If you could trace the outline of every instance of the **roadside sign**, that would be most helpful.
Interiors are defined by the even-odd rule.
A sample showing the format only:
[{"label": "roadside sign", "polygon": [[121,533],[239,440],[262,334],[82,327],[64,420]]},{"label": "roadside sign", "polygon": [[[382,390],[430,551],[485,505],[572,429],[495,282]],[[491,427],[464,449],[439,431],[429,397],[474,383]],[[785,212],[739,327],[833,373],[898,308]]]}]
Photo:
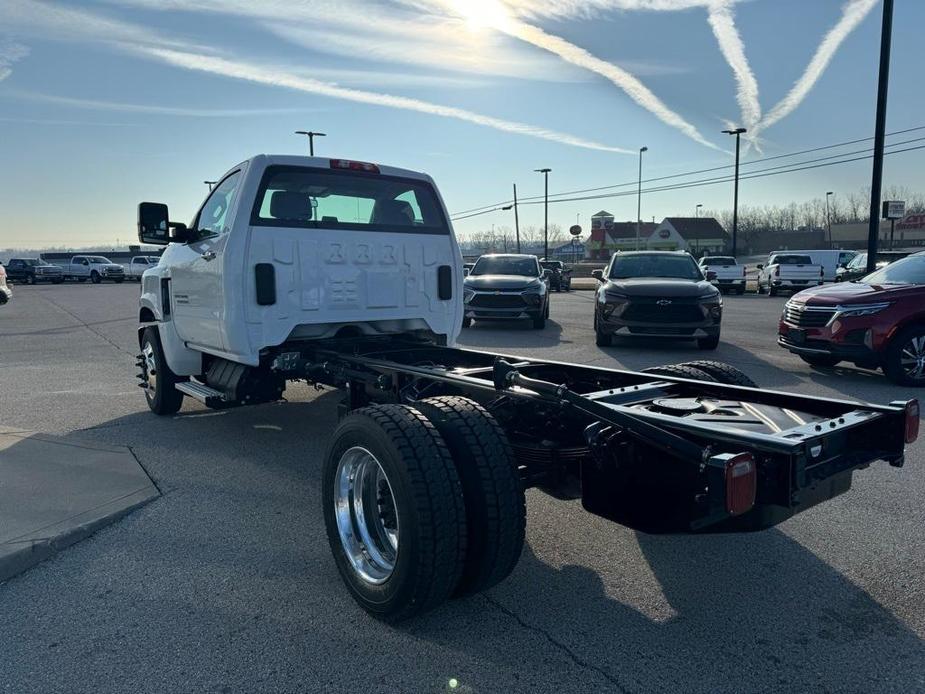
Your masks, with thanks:
[{"label": "roadside sign", "polygon": [[904,217],[905,213],[905,201],[883,201],[882,208],[882,218],[887,219],[900,219]]},{"label": "roadside sign", "polygon": [[571,235],[576,237],[580,235],[582,232],[581,226],[577,225],[572,225],[569,230]]}]

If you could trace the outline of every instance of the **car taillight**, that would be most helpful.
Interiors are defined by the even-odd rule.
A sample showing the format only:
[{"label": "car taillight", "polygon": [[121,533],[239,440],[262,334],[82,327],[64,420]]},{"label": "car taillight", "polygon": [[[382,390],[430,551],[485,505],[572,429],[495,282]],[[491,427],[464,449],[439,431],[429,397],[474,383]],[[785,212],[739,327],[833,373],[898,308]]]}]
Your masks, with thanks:
[{"label": "car taillight", "polygon": [[330,166],[332,169],[336,169],[356,171],[361,171],[371,173],[380,173],[379,167],[376,164],[365,162],[349,160],[340,160],[330,159]]},{"label": "car taillight", "polygon": [[912,399],[906,402],[905,409],[905,435],[904,439],[906,444],[914,443],[917,439],[919,434],[920,420],[920,407],[917,399]]},{"label": "car taillight", "polygon": [[731,515],[740,515],[750,510],[754,505],[756,496],[757,478],[757,468],[754,456],[750,453],[742,453],[732,457],[726,462],[725,475],[726,497],[726,510]]},{"label": "car taillight", "polygon": [[775,276],[780,276],[780,268],[778,265],[775,270]]}]

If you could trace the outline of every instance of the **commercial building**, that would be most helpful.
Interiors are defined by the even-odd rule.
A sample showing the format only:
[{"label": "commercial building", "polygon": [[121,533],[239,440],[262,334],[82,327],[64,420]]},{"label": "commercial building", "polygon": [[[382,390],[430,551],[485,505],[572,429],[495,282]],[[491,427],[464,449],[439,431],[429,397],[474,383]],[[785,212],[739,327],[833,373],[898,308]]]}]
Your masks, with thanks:
[{"label": "commercial building", "polygon": [[[643,222],[639,225],[639,250],[685,250],[699,256],[705,253],[725,253],[730,245],[728,234],[714,217],[665,217],[660,224]],[[607,260],[614,251],[637,250],[637,224],[633,222],[616,222],[613,215],[605,211],[601,211],[591,216],[591,236],[587,243],[587,257],[592,260]]]}]

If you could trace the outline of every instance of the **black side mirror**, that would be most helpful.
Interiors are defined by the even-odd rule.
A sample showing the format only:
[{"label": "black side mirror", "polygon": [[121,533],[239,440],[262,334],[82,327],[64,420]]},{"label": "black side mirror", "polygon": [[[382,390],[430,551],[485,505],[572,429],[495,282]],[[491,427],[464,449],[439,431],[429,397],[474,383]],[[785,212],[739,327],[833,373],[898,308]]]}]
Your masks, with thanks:
[{"label": "black side mirror", "polygon": [[138,205],[138,238],[141,243],[157,245],[166,245],[170,242],[169,233],[169,218],[167,205],[161,203],[143,202]]},{"label": "black side mirror", "polygon": [[764,265],[762,264],[757,264],[757,269],[760,270],[764,268]]},{"label": "black side mirror", "polygon": [[603,270],[599,269],[596,269],[592,271],[592,277],[599,281],[599,282],[603,282]]},{"label": "black side mirror", "polygon": [[707,271],[706,274],[706,280],[711,282],[716,280],[717,278],[717,273],[713,271]]}]

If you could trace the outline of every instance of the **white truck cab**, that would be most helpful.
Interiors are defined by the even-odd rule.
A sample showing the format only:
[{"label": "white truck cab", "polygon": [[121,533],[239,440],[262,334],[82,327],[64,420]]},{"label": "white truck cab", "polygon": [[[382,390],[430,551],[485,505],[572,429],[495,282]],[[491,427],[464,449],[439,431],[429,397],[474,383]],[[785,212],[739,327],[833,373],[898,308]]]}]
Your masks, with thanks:
[{"label": "white truck cab", "polygon": [[355,335],[396,334],[452,346],[462,326],[462,258],[443,202],[431,178],[423,173],[353,161],[295,156],[259,155],[232,167],[212,189],[188,225],[170,222],[166,204],[142,203],[139,207],[139,238],[142,243],[167,245],[158,265],[143,273],[140,306],[141,329],[151,326],[157,330],[167,364],[177,377],[203,375],[214,357],[257,368],[265,351],[288,342]]}]

